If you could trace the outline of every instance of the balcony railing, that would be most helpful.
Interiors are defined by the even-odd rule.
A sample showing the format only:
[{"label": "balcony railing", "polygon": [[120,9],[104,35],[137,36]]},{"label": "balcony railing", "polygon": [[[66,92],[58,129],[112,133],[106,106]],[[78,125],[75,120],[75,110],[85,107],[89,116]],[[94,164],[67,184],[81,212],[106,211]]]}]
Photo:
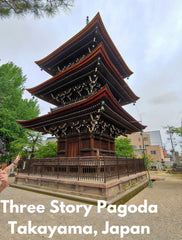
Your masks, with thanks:
[{"label": "balcony railing", "polygon": [[19,173],[25,173],[29,175],[35,175],[43,177],[51,177],[59,179],[64,178],[69,178],[77,180],[91,180],[96,181],[105,182],[111,179],[118,178],[126,176],[140,172],[145,171],[145,167],[144,160],[142,159],[125,158],[109,156],[99,156],[101,157],[93,156],[86,157],[64,157],[48,158],[40,159],[26,160],[26,166],[24,169],[20,165]]}]

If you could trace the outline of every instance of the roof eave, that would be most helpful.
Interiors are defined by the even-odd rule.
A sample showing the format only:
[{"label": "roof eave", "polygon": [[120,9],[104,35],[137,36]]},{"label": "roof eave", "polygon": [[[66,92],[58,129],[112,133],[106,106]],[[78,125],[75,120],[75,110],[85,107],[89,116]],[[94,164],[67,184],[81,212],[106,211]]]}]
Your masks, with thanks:
[{"label": "roof eave", "polygon": [[50,71],[45,67],[47,61],[48,61],[55,56],[65,49],[70,45],[76,41],[90,30],[94,25],[99,24],[101,30],[111,49],[113,50],[121,64],[124,68],[126,72],[126,76],[123,77],[128,77],[133,73],[129,68],[123,59],[115,46],[106,29],[99,13],[97,13],[97,14],[83,29],[66,42],[54,51],[42,59],[34,62],[37,64],[37,65],[52,75]]}]

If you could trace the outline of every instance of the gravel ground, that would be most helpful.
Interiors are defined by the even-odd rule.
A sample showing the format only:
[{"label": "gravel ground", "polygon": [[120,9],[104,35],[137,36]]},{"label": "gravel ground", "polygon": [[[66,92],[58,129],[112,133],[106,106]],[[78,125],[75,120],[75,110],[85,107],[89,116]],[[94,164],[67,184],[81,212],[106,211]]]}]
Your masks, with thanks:
[{"label": "gravel ground", "polygon": [[[70,212],[75,207],[81,204],[88,207],[90,206],[83,203],[75,202],[70,200],[58,198],[50,196],[9,187],[1,193],[0,212],[1,216],[0,221],[0,233],[1,239],[15,240],[44,239],[48,239],[81,240],[85,239],[90,240],[102,240],[116,240],[120,239],[131,240],[182,240],[182,175],[172,175],[160,172],[161,173],[152,173],[151,177],[156,179],[152,188],[148,187],[134,197],[124,206],[118,206],[122,214],[125,207],[128,211],[127,215],[123,217],[118,216],[119,212],[113,213],[109,213],[110,210],[105,208],[101,210],[101,214],[97,212],[97,206],[92,206],[90,211],[87,217],[84,217],[85,211],[82,207],[79,213],[67,213],[61,212],[55,213],[51,213],[50,210],[55,210],[51,204],[52,200],[57,200],[59,204],[64,204]],[[7,214],[3,208],[2,200],[11,200],[19,206],[23,204],[44,205],[45,209],[45,213],[29,213],[26,208],[22,213],[16,213],[15,208],[11,214],[8,203],[7,206]],[[35,234],[30,234],[26,233],[28,222],[30,220],[33,226],[65,226],[59,229],[60,233],[56,230],[53,236],[49,238],[50,231],[48,229],[45,235],[46,227],[39,228],[39,233]],[[149,208],[147,213],[142,213],[138,212],[134,213],[129,213],[130,209],[133,210],[137,208],[130,205],[134,205],[138,206],[144,204],[144,200],[146,200]],[[69,226],[81,226],[82,234],[65,233]],[[8,221],[18,221],[14,228],[16,233],[11,233],[11,227]],[[105,225],[108,221],[111,228],[109,234],[104,234]],[[145,230],[143,235],[142,233],[142,226],[147,226],[150,230],[150,234],[147,234]],[[155,211],[156,207],[150,208],[149,205],[157,205],[157,213],[150,213],[149,210]],[[123,233],[130,231],[127,235]],[[113,207],[109,209],[115,211]],[[38,231],[35,227],[35,233]],[[91,227],[93,232],[91,235]]]}]

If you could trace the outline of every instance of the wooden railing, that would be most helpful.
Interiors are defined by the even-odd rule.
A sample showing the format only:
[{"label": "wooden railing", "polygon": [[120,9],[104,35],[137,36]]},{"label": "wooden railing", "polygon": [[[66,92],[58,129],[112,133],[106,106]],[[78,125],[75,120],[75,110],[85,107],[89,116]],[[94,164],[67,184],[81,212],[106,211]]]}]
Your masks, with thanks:
[{"label": "wooden railing", "polygon": [[92,180],[96,181],[105,182],[110,179],[114,178],[118,178],[126,176],[140,172],[145,171],[144,159],[123,158],[110,156],[102,156],[98,157],[94,156],[90,156],[88,157],[67,157],[69,158],[64,157],[48,158],[40,159],[26,160],[25,168],[20,166],[18,173],[25,173],[29,175],[33,175],[46,176],[60,178],[70,178],[78,180]]}]

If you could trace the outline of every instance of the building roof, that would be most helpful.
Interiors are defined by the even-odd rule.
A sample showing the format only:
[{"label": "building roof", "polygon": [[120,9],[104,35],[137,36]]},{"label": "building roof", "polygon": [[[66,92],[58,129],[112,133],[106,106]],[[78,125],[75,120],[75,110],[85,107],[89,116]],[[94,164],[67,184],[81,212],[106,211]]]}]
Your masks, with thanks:
[{"label": "building roof", "polygon": [[[78,52],[82,52],[84,48],[88,48],[90,45],[88,44],[93,44],[92,40],[97,42],[94,43],[95,45],[100,42],[103,42],[103,44],[109,56],[109,57],[117,69],[123,77],[123,78],[128,77],[133,73],[128,67],[115,46],[106,30],[99,13],[97,13],[97,15],[79,32],[69,40],[61,46],[47,56],[40,60],[34,62],[37,64],[44,70],[53,76],[57,74],[54,69],[59,63],[62,67],[65,63],[65,61],[69,60],[72,61],[74,56],[78,54]],[[95,36],[97,36],[97,40],[95,40]]]},{"label": "building roof", "polygon": [[94,95],[87,99],[79,102],[73,105],[63,108],[57,110],[47,114],[34,119],[23,121],[16,121],[21,125],[26,128],[33,130],[48,133],[44,130],[48,127],[55,126],[67,122],[82,119],[86,117],[86,116],[90,116],[91,113],[96,114],[100,114],[103,119],[105,119],[123,131],[123,134],[135,132],[140,131],[146,127],[142,125],[137,121],[120,106],[111,93],[108,87],[106,86]]},{"label": "building roof", "polygon": [[27,89],[30,93],[40,98],[57,106],[61,104],[54,99],[56,98],[52,98],[52,94],[58,93],[62,91],[62,93],[67,85],[68,88],[69,84],[73,89],[74,84],[80,83],[91,75],[96,74],[103,83],[103,85],[108,85],[111,91],[115,98],[119,101],[121,105],[124,105],[135,101],[139,99],[133,92],[129,87],[116,68],[111,61],[102,43],[98,45],[99,46],[83,59],[67,69],[54,76],[48,80],[39,85],[29,89]]}]

